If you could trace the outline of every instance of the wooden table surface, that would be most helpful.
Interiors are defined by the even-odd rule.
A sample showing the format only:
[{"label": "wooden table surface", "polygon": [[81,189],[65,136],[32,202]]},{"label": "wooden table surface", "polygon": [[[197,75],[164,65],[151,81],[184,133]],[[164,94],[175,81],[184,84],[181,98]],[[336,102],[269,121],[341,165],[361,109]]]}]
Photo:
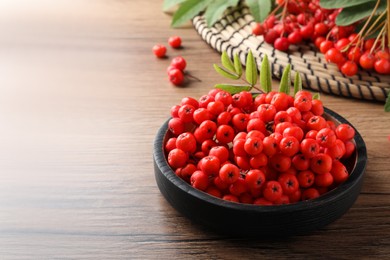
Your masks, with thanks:
[{"label": "wooden table surface", "polygon": [[[273,240],[265,238],[257,240],[219,236],[186,219],[174,210],[161,195],[155,183],[152,156],[152,143],[158,128],[169,117],[169,109],[185,96],[200,97],[223,79],[212,70],[212,63],[219,63],[219,55],[204,42],[192,27],[175,29],[169,27],[171,17],[161,12],[162,0],[145,1],[135,0],[24,1],[19,0],[0,2],[0,259],[51,259],[56,258],[91,259],[195,259],[280,258],[389,259],[390,255],[390,125],[390,113],[383,113],[383,104],[372,103],[322,94],[321,98],[328,107],[346,117],[359,131],[367,144],[368,163],[362,192],[355,204],[343,217],[328,226],[309,235]],[[173,87],[166,79],[166,70],[171,58],[180,54],[188,61],[188,71],[203,81],[193,81],[184,88]],[[168,49],[169,59],[156,59],[151,52],[152,45],[166,42],[170,35],[181,35],[184,49],[176,50]]]}]

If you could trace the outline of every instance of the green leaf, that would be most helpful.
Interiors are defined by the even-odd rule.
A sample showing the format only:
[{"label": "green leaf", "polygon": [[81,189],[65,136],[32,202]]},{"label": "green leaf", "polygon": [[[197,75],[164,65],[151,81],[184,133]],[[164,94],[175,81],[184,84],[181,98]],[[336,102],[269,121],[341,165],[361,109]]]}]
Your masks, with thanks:
[{"label": "green leaf", "polygon": [[236,84],[217,84],[216,83],[215,88],[221,89],[228,92],[233,95],[234,94],[238,93],[242,91],[250,91],[252,88],[252,86]]},{"label": "green leaf", "polygon": [[242,65],[239,57],[237,53],[234,56],[234,65],[235,71],[240,78],[242,75]]},{"label": "green leaf", "polygon": [[197,15],[206,8],[208,4],[210,4],[212,0],[187,0],[181,4],[179,8],[175,13],[173,17],[171,25],[174,27],[177,27],[192,19],[193,17]]},{"label": "green leaf", "polygon": [[272,91],[272,82],[270,66],[268,61],[268,57],[269,56],[265,55],[262,61],[260,71],[260,82],[261,86],[265,93],[268,93]]},{"label": "green leaf", "polygon": [[241,77],[236,74],[231,72],[230,72],[221,67],[216,64],[213,65],[215,70],[221,75],[227,78],[233,79],[236,80],[240,78]]},{"label": "green leaf", "polygon": [[178,4],[180,4],[188,0],[164,0],[163,5],[163,11],[167,11],[168,10],[174,6]]},{"label": "green leaf", "polygon": [[222,17],[223,14],[226,9],[232,6],[236,6],[237,5],[239,0],[214,0],[209,5],[204,15],[208,26],[212,26],[218,19]]},{"label": "green leaf", "polygon": [[368,2],[376,2],[376,0],[320,0],[320,5],[322,8],[329,9],[335,9],[342,8],[359,5],[360,4],[364,4]]},{"label": "green leaf", "polygon": [[291,65],[289,64],[288,63],[284,70],[282,75],[279,88],[279,92],[281,92],[285,93],[289,95],[290,91],[290,87],[291,83],[290,81],[291,77]]},{"label": "green leaf", "polygon": [[257,66],[253,55],[250,49],[249,51],[246,62],[246,80],[253,86],[256,84],[258,75]]},{"label": "green leaf", "polygon": [[228,70],[232,72],[235,72],[235,68],[233,63],[230,59],[226,51],[223,51],[221,57],[221,62],[224,67]]},{"label": "green leaf", "polygon": [[294,82],[294,97],[295,95],[298,91],[302,90],[302,80],[299,72],[296,72]]},{"label": "green leaf", "polygon": [[[346,26],[354,23],[369,16],[372,12],[376,4],[376,2],[370,2],[362,4],[345,8],[337,15],[336,20],[336,24],[340,26]],[[381,1],[377,9],[376,13],[381,13],[386,10],[387,4],[386,5],[386,0],[379,0]]]},{"label": "green leaf", "polygon": [[320,93],[315,93],[312,98],[314,100],[320,100]]},{"label": "green leaf", "polygon": [[384,108],[385,112],[390,112],[390,91],[388,94]]},{"label": "green leaf", "polygon": [[267,17],[269,13],[272,9],[272,1],[270,0],[247,0],[245,1],[249,8],[252,15],[257,22],[263,22]]}]

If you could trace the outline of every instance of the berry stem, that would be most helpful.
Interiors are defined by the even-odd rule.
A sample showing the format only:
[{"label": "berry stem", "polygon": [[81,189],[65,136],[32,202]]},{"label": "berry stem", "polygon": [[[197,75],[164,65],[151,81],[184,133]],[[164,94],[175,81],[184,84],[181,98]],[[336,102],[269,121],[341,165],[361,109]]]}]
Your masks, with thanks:
[{"label": "berry stem", "polygon": [[379,33],[379,34],[375,40],[373,45],[370,51],[370,54],[372,54],[376,47],[377,41],[378,43],[378,40],[382,38],[382,35],[385,35],[387,27],[388,26],[384,26]]},{"label": "berry stem", "polygon": [[199,82],[200,82],[202,81],[198,78],[188,73],[185,74],[185,75],[190,78],[195,80]]}]

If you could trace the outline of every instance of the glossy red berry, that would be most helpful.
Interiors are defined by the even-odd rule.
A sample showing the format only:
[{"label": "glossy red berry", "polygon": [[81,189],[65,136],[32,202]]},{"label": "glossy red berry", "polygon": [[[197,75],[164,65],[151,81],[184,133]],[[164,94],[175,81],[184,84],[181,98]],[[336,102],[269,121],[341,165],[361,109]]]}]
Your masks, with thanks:
[{"label": "glossy red berry", "polygon": [[281,51],[287,51],[288,49],[290,44],[287,38],[285,37],[280,37],[276,39],[274,43],[274,48]]},{"label": "glossy red berry", "polygon": [[265,33],[264,38],[265,42],[269,44],[274,44],[275,40],[280,36],[277,32],[276,30],[272,29],[269,30]]},{"label": "glossy red berry", "polygon": [[180,37],[178,36],[171,36],[168,40],[169,45],[174,48],[180,48],[181,46],[182,41]]},{"label": "glossy red berry", "polygon": [[339,50],[335,48],[330,48],[325,54],[325,59],[329,62],[335,63],[338,64],[345,60],[342,54]]},{"label": "glossy red berry", "polygon": [[184,58],[180,56],[173,58],[171,62],[171,66],[176,68],[182,71],[186,68],[186,62]]},{"label": "glossy red berry", "polygon": [[378,60],[377,60],[374,65],[375,71],[381,74],[390,74],[390,61],[387,59],[382,58]]},{"label": "glossy red berry", "polygon": [[255,24],[252,28],[252,33],[255,35],[263,35],[265,32],[265,30],[262,24],[260,23],[255,23]]},{"label": "glossy red berry", "polygon": [[177,86],[181,86],[184,81],[184,75],[182,71],[178,69],[171,69],[168,73],[168,75],[170,82]]},{"label": "glossy red berry", "polygon": [[375,59],[374,55],[366,52],[362,54],[359,60],[359,63],[362,68],[368,70],[373,69],[375,64]]},{"label": "glossy red berry", "polygon": [[352,76],[357,74],[358,68],[357,64],[353,61],[346,61],[341,67],[341,72],[346,75],[348,76]]},{"label": "glossy red berry", "polygon": [[161,58],[165,57],[166,53],[166,47],[164,45],[158,44],[154,46],[152,50],[153,50],[154,55],[159,58]]}]

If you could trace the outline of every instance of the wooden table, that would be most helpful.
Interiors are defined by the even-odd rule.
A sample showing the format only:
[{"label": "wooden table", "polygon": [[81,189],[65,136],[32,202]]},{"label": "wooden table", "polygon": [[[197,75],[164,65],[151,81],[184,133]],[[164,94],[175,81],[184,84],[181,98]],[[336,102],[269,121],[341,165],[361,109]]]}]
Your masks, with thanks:
[{"label": "wooden table", "polygon": [[[131,258],[140,259],[190,259],[285,258],[384,259],[390,257],[390,140],[390,113],[383,113],[383,105],[322,94],[321,98],[328,107],[344,116],[354,124],[366,141],[369,159],[362,193],[354,205],[342,218],[313,234],[277,240],[250,240],[219,236],[193,223],[176,212],[163,198],[155,184],[152,157],[152,143],[158,128],[169,117],[169,109],[185,96],[200,97],[223,79],[212,70],[212,63],[219,63],[219,54],[203,42],[192,27],[176,30],[169,28],[170,16],[161,12],[162,1],[130,0],[126,1],[90,0],[68,1],[18,1],[0,2],[0,240],[0,259],[82,258],[105,259]],[[200,78],[202,82],[191,81],[185,88],[174,87],[167,81],[166,70],[171,58],[180,54],[187,59],[189,72]],[[165,43],[170,35],[181,35],[184,49],[176,50],[168,49],[169,59],[156,59],[150,50],[155,43]]]}]

